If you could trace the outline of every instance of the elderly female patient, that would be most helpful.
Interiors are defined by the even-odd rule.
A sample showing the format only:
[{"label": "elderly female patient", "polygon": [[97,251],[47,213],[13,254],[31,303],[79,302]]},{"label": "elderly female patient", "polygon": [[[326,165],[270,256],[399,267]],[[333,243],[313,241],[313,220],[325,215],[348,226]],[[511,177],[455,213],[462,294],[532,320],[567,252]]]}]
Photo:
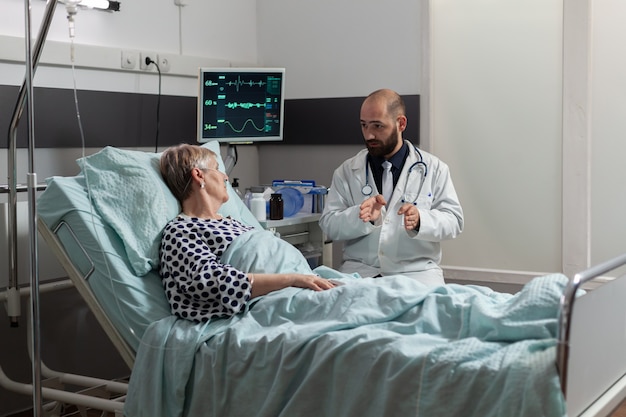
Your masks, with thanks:
[{"label": "elderly female patient", "polygon": [[211,150],[195,145],[182,144],[166,149],[161,156],[160,171],[166,183],[181,205],[183,211],[166,225],[160,247],[160,273],[172,313],[182,318],[194,321],[206,321],[212,318],[230,316],[241,311],[249,299],[290,286],[320,291],[334,287],[331,282],[318,276],[295,273],[252,273],[238,270],[220,261],[221,256],[235,238],[253,229],[234,219],[222,217],[218,212],[223,203],[229,199],[226,186],[227,176],[219,171],[216,156]]}]

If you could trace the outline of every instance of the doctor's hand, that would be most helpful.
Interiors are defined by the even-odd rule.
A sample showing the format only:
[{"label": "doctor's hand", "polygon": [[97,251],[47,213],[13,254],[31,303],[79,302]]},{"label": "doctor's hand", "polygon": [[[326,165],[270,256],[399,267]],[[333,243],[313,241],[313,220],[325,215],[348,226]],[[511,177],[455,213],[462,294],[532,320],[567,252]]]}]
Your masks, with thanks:
[{"label": "doctor's hand", "polygon": [[408,203],[404,203],[398,211],[398,215],[404,215],[404,226],[407,231],[414,230],[419,230],[420,222],[420,216],[419,211],[415,205]]},{"label": "doctor's hand", "polygon": [[360,206],[359,218],[364,222],[372,222],[377,220],[380,216],[382,208],[386,205],[386,201],[382,195],[376,195],[365,200]]}]

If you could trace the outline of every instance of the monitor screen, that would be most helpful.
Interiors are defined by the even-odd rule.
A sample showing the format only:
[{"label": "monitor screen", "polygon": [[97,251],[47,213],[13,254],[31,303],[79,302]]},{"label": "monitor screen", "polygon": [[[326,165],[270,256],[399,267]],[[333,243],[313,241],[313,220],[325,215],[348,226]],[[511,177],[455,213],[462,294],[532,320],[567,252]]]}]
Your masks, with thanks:
[{"label": "monitor screen", "polygon": [[200,68],[199,77],[198,116],[198,141],[202,143],[212,140],[230,143],[247,143],[263,141],[281,141],[283,137],[283,122],[285,75],[285,68]]}]

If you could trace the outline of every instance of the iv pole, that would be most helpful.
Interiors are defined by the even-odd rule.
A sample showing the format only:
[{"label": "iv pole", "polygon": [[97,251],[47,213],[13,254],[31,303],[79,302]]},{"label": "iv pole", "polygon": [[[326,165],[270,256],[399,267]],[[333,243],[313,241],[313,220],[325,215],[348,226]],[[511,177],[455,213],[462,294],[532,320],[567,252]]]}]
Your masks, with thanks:
[{"label": "iv pole", "polygon": [[[23,187],[18,185],[16,179],[17,144],[16,146],[17,127],[25,106],[27,110],[29,172],[27,176],[27,185],[29,209],[29,244],[31,252],[30,267],[30,318],[29,322],[32,370],[33,417],[40,417],[43,412],[43,395],[52,400],[111,412],[118,416],[123,414],[123,397],[116,399],[101,398],[88,394],[68,392],[52,388],[42,387],[42,369],[52,372],[42,364],[40,340],[40,321],[39,298],[40,292],[38,263],[36,191],[38,187],[34,167],[34,153],[35,149],[34,128],[33,76],[38,64],[58,0],[48,0],[37,39],[33,51],[31,41],[31,0],[24,0],[25,10],[25,57],[26,75],[20,91],[11,121],[8,136],[8,184],[9,194],[8,215],[9,225],[8,229],[9,283],[7,290],[7,304],[11,327],[19,325],[17,319],[20,314],[20,290],[18,286],[17,259],[17,191]],[[69,374],[57,373],[60,380],[83,386],[106,387],[107,391],[124,394],[128,391],[126,384]],[[0,386],[25,394],[29,389],[29,385],[9,380],[0,367]],[[119,2],[109,1],[108,11],[119,11]],[[68,8],[68,13],[76,11],[75,5],[81,1],[74,1]]]},{"label": "iv pole", "polygon": [[[39,417],[42,413],[41,358],[40,333],[39,286],[38,255],[37,251],[36,200],[37,177],[34,171],[34,151],[35,147],[34,126],[33,77],[41,55],[50,24],[52,20],[57,0],[48,0],[41,28],[33,54],[31,40],[31,0],[25,0],[25,58],[26,74],[11,121],[9,133],[9,159],[8,164],[9,178],[9,241],[9,257],[10,277],[9,288],[17,291],[17,223],[16,218],[17,194],[16,169],[15,165],[16,157],[16,130],[26,103],[28,128],[28,164],[29,172],[27,177],[29,212],[29,240],[31,253],[30,268],[31,302],[32,362],[33,397],[33,407],[34,417]],[[17,317],[11,316],[11,325],[17,325]]]},{"label": "iv pole", "polygon": [[[17,103],[11,120],[8,137],[8,171],[9,207],[8,218],[10,226],[8,230],[9,242],[9,289],[13,292],[17,292],[18,281],[17,274],[17,208],[17,188],[16,171],[17,149],[16,141],[17,128],[25,105],[26,95],[30,96],[28,103],[32,103],[32,78],[40,59],[45,41],[54,13],[57,0],[48,0],[41,28],[33,52],[31,52],[30,7],[30,1],[25,0],[26,28],[26,74],[24,82],[19,92]],[[17,326],[17,315],[19,315],[19,297],[16,297],[17,308],[9,304],[9,313],[15,312],[14,316],[9,314],[12,326]],[[29,124],[29,146],[30,164],[33,164],[34,143],[31,131],[34,127]],[[33,109],[29,109],[29,120]]]}]

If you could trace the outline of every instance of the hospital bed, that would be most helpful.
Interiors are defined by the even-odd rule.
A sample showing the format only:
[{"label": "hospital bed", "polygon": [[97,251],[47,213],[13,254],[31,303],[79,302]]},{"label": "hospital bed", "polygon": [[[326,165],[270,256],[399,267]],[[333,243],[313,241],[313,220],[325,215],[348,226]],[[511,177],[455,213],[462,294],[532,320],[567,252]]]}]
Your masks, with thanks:
[{"label": "hospital bed", "polygon": [[[292,416],[433,416],[442,415],[487,416],[608,416],[626,395],[626,316],[623,301],[626,296],[626,279],[613,279],[586,294],[580,285],[626,263],[625,255],[569,278],[558,273],[534,278],[516,295],[495,292],[485,287],[450,284],[430,290],[403,276],[369,279],[354,277],[320,265],[314,272],[343,284],[321,293],[291,287],[253,300],[243,314],[199,325],[172,317],[156,270],[160,233],[166,222],[178,213],[179,207],[158,174],[158,154],[109,148],[79,160],[80,175],[48,178],[46,190],[38,200],[39,231],[57,257],[132,371],[125,411],[127,417],[165,415],[206,416],[241,415]],[[233,243],[222,260],[258,272],[269,270],[310,272],[308,263],[293,247],[278,239],[270,238],[228,184],[230,199],[220,211],[256,227]],[[217,141],[203,145],[220,154]]]}]

